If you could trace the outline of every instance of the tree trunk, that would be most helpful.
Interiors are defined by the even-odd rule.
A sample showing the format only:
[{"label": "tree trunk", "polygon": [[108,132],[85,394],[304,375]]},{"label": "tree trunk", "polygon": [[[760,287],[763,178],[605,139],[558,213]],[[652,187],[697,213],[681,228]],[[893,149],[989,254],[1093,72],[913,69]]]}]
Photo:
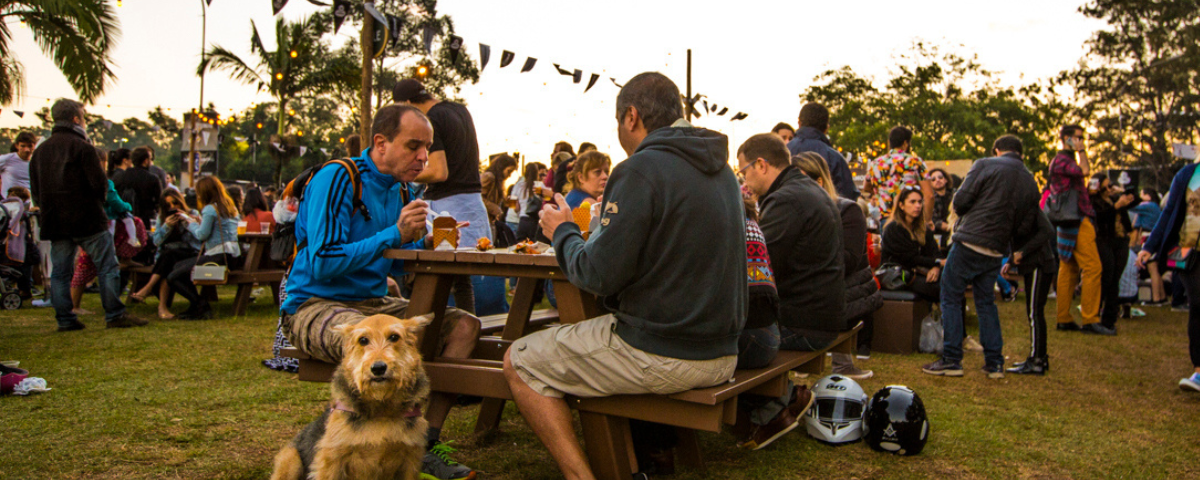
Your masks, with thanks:
[{"label": "tree trunk", "polygon": [[373,78],[372,45],[374,20],[371,15],[365,14],[363,22],[361,41],[362,59],[362,76],[360,94],[360,125],[359,129],[361,142],[365,149],[372,145],[372,107],[371,102]]},{"label": "tree trunk", "polygon": [[277,133],[280,143],[285,147],[283,151],[275,155],[276,161],[274,176],[274,183],[279,188],[283,188],[282,175],[282,166],[287,157],[288,152],[285,141],[286,128],[285,123],[287,116],[286,106],[287,102],[284,98],[280,97],[277,102],[279,107],[277,113]]}]

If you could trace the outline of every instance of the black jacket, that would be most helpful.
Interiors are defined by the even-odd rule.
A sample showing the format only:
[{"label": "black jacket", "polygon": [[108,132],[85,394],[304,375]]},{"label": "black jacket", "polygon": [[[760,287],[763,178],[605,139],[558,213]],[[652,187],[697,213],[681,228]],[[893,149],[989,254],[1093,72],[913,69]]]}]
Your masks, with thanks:
[{"label": "black jacket", "polygon": [[849,329],[845,317],[845,293],[842,225],[838,209],[825,190],[793,166],[788,166],[779,175],[766,194],[760,198],[760,224],[766,240],[780,298],[780,325],[804,331],[839,332]]},{"label": "black jacket", "polygon": [[108,182],[99,153],[82,135],[70,127],[56,126],[52,131],[51,136],[33,152],[29,168],[32,198],[35,204],[40,207],[41,239],[46,240],[61,240],[86,237],[99,233],[107,228],[107,218],[103,206],[108,186]]},{"label": "black jacket", "polygon": [[152,218],[157,215],[158,207],[162,193],[162,186],[158,178],[148,168],[138,167],[132,167],[121,171],[113,177],[115,189],[122,198],[131,205],[134,216],[142,219],[144,225],[150,227]]},{"label": "black jacket", "polygon": [[881,262],[898,264],[906,269],[915,270],[919,268],[928,269],[938,265],[938,255],[939,249],[931,231],[925,230],[925,244],[919,243],[907,229],[897,221],[888,223],[884,230],[881,241]]},{"label": "black jacket", "polygon": [[851,327],[858,320],[872,313],[882,307],[883,301],[867,257],[867,232],[865,215],[857,203],[840,197],[837,203],[840,211],[841,223],[843,230],[843,263],[845,271],[845,317]]},{"label": "black jacket", "polygon": [[977,160],[972,166],[962,184],[955,194],[952,205],[959,218],[954,228],[953,242],[967,243],[1000,252],[1008,251],[1017,222],[1037,209],[1040,197],[1037,185],[1019,156],[1014,154],[1006,154],[1002,156]]},{"label": "black jacket", "polygon": [[1024,217],[1014,236],[1013,247],[1013,252],[1021,252],[1023,258],[1017,269],[1023,274],[1034,269],[1042,269],[1044,273],[1052,273],[1057,271],[1059,263],[1057,251],[1057,231],[1040,209]]},{"label": "black jacket", "polygon": [[801,127],[795,134],[793,138],[788,144],[788,150],[793,156],[803,152],[813,152],[822,156],[827,163],[834,186],[839,196],[852,200],[858,200],[859,192],[843,155],[834,147],[826,134],[812,127]]},{"label": "black jacket", "polygon": [[652,131],[641,143],[634,154],[614,168],[605,189],[600,226],[585,243],[576,224],[564,222],[553,234],[557,259],[571,283],[584,290],[605,297],[605,305],[619,320],[614,333],[636,349],[672,358],[702,360],[738,354],[737,340],[746,320],[748,290],[744,204],[734,173],[728,166],[728,140],[725,135],[705,129],[688,127],[665,127]]}]

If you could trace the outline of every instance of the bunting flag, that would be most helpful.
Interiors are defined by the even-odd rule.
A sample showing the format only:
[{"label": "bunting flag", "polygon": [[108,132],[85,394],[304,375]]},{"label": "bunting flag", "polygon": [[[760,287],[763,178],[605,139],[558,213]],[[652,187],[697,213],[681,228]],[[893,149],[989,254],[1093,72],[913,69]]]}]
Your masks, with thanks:
[{"label": "bunting flag", "polygon": [[307,148],[306,146],[299,146],[299,150],[300,156],[302,156],[306,154]]},{"label": "bunting flag", "polygon": [[568,76],[572,76],[573,72],[572,71],[561,68],[560,64],[553,64],[553,65],[556,69],[560,75]]},{"label": "bunting flag", "polygon": [[17,115],[18,117],[23,118],[25,113],[24,111],[18,111],[14,110],[13,113]]},{"label": "bunting flag", "polygon": [[460,52],[463,47],[463,38],[459,36],[451,35],[450,40],[450,56],[451,64],[455,64]]},{"label": "bunting flag", "polygon": [[701,102],[703,107],[703,109],[706,113],[707,112],[709,108],[708,104],[709,103],[705,100]]},{"label": "bunting flag", "polygon": [[732,117],[731,121],[743,120],[744,119],[748,117],[748,114],[741,112],[738,113]]},{"label": "bunting flag", "polygon": [[423,34],[423,44],[428,55],[432,55],[432,45],[435,34],[437,33],[438,27],[432,24],[426,24],[423,29],[422,36]]},{"label": "bunting flag", "polygon": [[617,83],[615,79],[616,78],[610,77],[610,79],[614,85],[618,87],[619,88],[623,88],[623,85]]},{"label": "bunting flag", "polygon": [[480,71],[482,72],[486,66],[489,60],[490,56],[490,46],[480,43],[480,54],[481,62]]},{"label": "bunting flag", "polygon": [[379,58],[384,52],[390,39],[388,32],[388,19],[376,9],[371,1],[363,4],[366,16],[374,19],[372,50],[374,51],[373,58]]},{"label": "bunting flag", "polygon": [[272,0],[273,15],[278,15],[283,8],[287,4],[288,0]]},{"label": "bunting flag", "polygon": [[336,33],[345,19],[350,14],[350,4],[349,0],[334,0],[333,14],[334,20],[334,33]]},{"label": "bunting flag", "polygon": [[319,149],[322,153],[324,155],[328,156],[328,152],[326,148],[319,148]]},{"label": "bunting flag", "polygon": [[317,6],[324,7],[329,7],[330,5],[331,4],[324,3],[317,0],[307,0],[309,3]]},{"label": "bunting flag", "polygon": [[578,84],[581,82],[582,78],[582,71],[578,69],[575,69],[572,76],[573,76],[573,83]]},{"label": "bunting flag", "polygon": [[719,107],[717,104],[713,103],[710,107],[708,111],[708,113],[712,113],[716,111]]},{"label": "bunting flag", "polygon": [[270,144],[279,151],[282,152],[285,150],[281,147],[281,144],[277,142]]},{"label": "bunting flag", "polygon": [[207,6],[211,6],[211,4],[212,0],[206,0]]},{"label": "bunting flag", "polygon": [[515,55],[512,51],[504,50],[502,53],[500,67],[503,68],[507,66],[515,59]]},{"label": "bunting flag", "polygon": [[726,114],[728,110],[728,107],[723,107],[717,114],[718,116],[722,116]]},{"label": "bunting flag", "polygon": [[402,18],[394,15],[388,14],[387,16],[389,23],[389,31],[391,44],[394,48],[400,44],[401,36]]},{"label": "bunting flag", "polygon": [[533,69],[538,59],[532,57],[528,57],[524,65],[521,70],[521,74],[527,72]]},{"label": "bunting flag", "polygon": [[587,86],[585,89],[585,93],[591,89],[600,77],[600,75],[593,73],[591,76]]},{"label": "bunting flag", "polygon": [[202,143],[206,145],[210,142],[209,141],[211,133],[207,130],[203,130],[202,132],[201,130]]}]

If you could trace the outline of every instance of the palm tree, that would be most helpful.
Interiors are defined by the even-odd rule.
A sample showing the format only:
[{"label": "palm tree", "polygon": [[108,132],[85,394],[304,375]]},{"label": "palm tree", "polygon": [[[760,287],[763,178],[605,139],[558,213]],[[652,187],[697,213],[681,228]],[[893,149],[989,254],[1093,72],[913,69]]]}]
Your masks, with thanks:
[{"label": "palm tree", "polygon": [[[210,49],[198,67],[198,74],[204,74],[208,69],[228,71],[232,78],[256,87],[258,91],[267,91],[276,101],[277,133],[281,138],[288,134],[289,118],[295,114],[288,104],[296,98],[310,98],[340,89],[358,89],[359,69],[353,63],[333,56],[329,45],[321,39],[330,29],[330,21],[318,14],[295,22],[277,21],[275,27],[276,51],[270,51],[265,48],[256,25],[252,22],[251,51],[256,61],[254,66],[226,48],[215,46]],[[280,155],[276,159],[276,181],[279,182],[285,157]]]},{"label": "palm tree", "polygon": [[114,12],[105,0],[0,0],[0,105],[9,105],[23,91],[24,83],[23,69],[10,50],[11,33],[9,19],[16,19],[31,31],[35,40],[47,56],[51,57],[84,103],[90,103],[101,95],[106,85],[116,79],[111,67],[111,56],[121,31]]}]

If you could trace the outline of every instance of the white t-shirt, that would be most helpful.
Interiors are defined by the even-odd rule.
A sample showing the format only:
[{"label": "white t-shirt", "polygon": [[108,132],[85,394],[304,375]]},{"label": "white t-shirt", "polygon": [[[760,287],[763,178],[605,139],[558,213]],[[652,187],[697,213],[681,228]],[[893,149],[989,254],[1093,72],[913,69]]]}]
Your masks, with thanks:
[{"label": "white t-shirt", "polygon": [[30,189],[29,162],[21,159],[16,152],[0,156],[0,190],[0,197],[7,196],[7,190],[15,186],[19,186]]}]

